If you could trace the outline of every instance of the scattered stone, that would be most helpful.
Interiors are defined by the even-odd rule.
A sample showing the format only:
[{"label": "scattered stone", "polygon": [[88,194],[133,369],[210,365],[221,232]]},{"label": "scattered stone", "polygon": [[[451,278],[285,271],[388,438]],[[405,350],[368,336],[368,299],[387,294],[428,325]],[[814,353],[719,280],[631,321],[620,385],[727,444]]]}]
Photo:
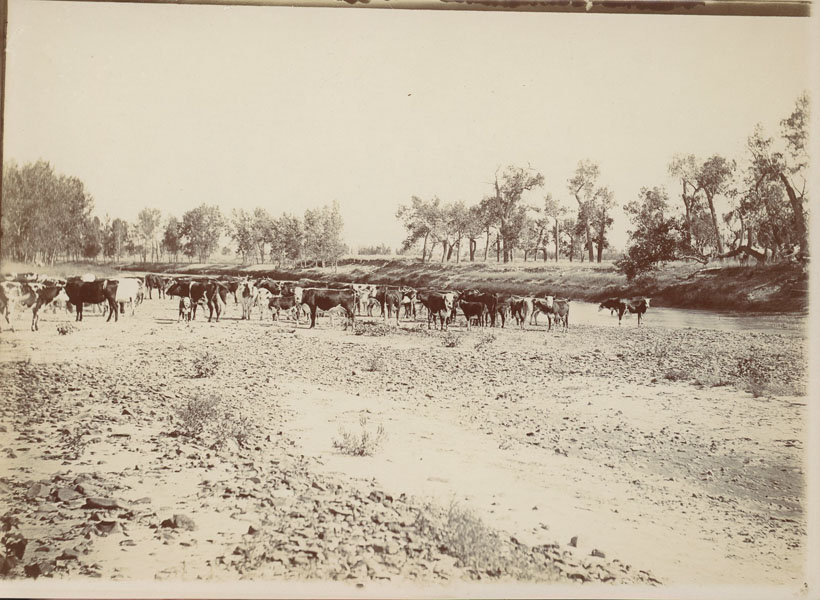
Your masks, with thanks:
[{"label": "scattered stone", "polygon": [[577,547],[578,540],[578,536],[573,536],[570,541],[569,544],[570,547]]},{"label": "scattered stone", "polygon": [[41,498],[45,498],[49,496],[51,492],[51,488],[49,485],[37,482],[30,486],[26,493],[26,497],[30,499]]},{"label": "scattered stone", "polygon": [[33,563],[25,566],[24,571],[27,576],[35,578],[45,575],[49,575],[53,573],[55,566],[54,561],[40,561],[42,562]]},{"label": "scattered stone", "polygon": [[60,501],[65,502],[69,502],[81,496],[78,492],[73,489],[67,487],[63,487],[56,490],[54,494],[55,498]]},{"label": "scattered stone", "polygon": [[164,528],[179,529],[183,529],[191,531],[195,530],[196,528],[195,522],[189,517],[181,514],[177,514],[170,519],[165,519],[160,526]]},{"label": "scattered stone", "polygon": [[605,553],[597,549],[593,549],[591,553],[591,557],[592,556],[600,558],[606,558]]},{"label": "scattered stone", "polygon": [[118,500],[114,499],[98,497],[88,497],[83,508],[90,509],[98,509],[111,510],[124,507]]}]

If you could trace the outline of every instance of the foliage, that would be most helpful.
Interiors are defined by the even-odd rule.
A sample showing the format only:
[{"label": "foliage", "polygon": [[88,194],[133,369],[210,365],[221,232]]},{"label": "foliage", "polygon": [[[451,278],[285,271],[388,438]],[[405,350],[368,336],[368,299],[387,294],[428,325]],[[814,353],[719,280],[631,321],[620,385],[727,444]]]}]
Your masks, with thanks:
[{"label": "foliage", "polygon": [[449,330],[447,330],[442,337],[442,345],[449,348],[456,347],[460,345],[463,340],[463,335],[459,333]]},{"label": "foliage", "polygon": [[663,188],[656,187],[651,189],[642,188],[637,199],[627,204],[624,209],[635,229],[630,232],[630,243],[625,256],[615,262],[616,268],[631,280],[637,276],[657,268],[659,264],[676,259],[682,244],[681,222],[676,217],[667,217],[668,205],[668,196]]},{"label": "foliage", "polygon": [[40,160],[20,167],[14,162],[4,163],[3,170],[2,201],[0,208],[0,225],[2,229],[0,237],[0,251],[3,257],[23,262],[42,261],[52,263],[61,256],[77,260],[87,253],[97,256],[99,240],[95,234],[91,244],[88,238],[89,226],[94,227],[90,214],[94,203],[79,178],[56,174],[48,162]]},{"label": "foliage", "polygon": [[598,179],[601,173],[598,165],[588,160],[580,160],[572,178],[568,180],[568,191],[576,200],[578,207],[578,214],[572,238],[577,237],[578,232],[582,231],[590,262],[594,261],[593,250],[593,244],[597,245],[597,262],[601,262],[604,250],[608,245],[606,234],[613,221],[610,215],[611,210],[615,204],[613,192],[607,187],[598,185]]},{"label": "foliage", "polygon": [[388,255],[392,254],[392,248],[386,244],[382,243],[381,244],[370,246],[360,246],[357,251],[358,255]]},{"label": "foliage", "polygon": [[333,447],[339,450],[343,453],[353,456],[371,456],[378,450],[387,438],[383,425],[379,425],[374,435],[367,428],[367,417],[364,415],[360,415],[360,425],[361,429],[359,434],[346,431],[343,427],[339,427],[339,433],[341,437],[333,440]]},{"label": "foliage", "polygon": [[228,440],[233,439],[240,446],[246,446],[253,425],[250,419],[227,405],[223,399],[213,393],[204,395],[196,395],[187,399],[184,404],[177,409],[176,414],[181,429],[180,433],[188,437],[208,442],[211,447],[217,449],[225,446]]},{"label": "foliage", "polygon": [[183,251],[188,257],[197,257],[200,262],[207,262],[208,258],[217,248],[225,223],[218,207],[204,204],[183,214],[180,232],[184,240]]},{"label": "foliage", "polygon": [[222,361],[219,355],[209,350],[206,350],[195,357],[192,362],[194,371],[194,377],[199,378],[209,377],[216,373]]},{"label": "foliage", "polygon": [[66,335],[76,332],[76,327],[72,323],[68,322],[64,322],[57,325],[57,330],[60,335]]},{"label": "foliage", "polygon": [[162,246],[164,251],[174,256],[174,260],[176,263],[179,252],[183,251],[182,234],[182,224],[176,217],[172,216],[168,219],[163,235]]}]

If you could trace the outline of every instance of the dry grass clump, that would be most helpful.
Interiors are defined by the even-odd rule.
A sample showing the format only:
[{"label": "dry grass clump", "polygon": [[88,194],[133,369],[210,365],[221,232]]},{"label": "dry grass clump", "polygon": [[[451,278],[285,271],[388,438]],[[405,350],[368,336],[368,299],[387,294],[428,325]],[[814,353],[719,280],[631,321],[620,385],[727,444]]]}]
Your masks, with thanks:
[{"label": "dry grass clump", "polygon": [[496,335],[493,333],[483,333],[480,337],[478,341],[474,346],[476,350],[482,350],[487,347],[493,344],[496,339]]},{"label": "dry grass clump", "polygon": [[365,371],[373,372],[377,372],[384,371],[386,367],[384,359],[380,356],[376,355],[371,357],[367,362],[364,368]]},{"label": "dry grass clump", "polygon": [[209,377],[215,374],[219,367],[222,361],[221,357],[209,350],[207,350],[194,357],[193,361],[192,361],[195,378],[202,378]]},{"label": "dry grass clump", "polygon": [[510,557],[502,553],[503,543],[498,533],[491,529],[471,510],[453,501],[443,513],[429,504],[425,510],[419,512],[416,519],[415,526],[423,535],[431,537],[438,543],[440,551],[456,558],[463,566],[481,573],[497,576],[508,570],[510,566]]},{"label": "dry grass clump", "polygon": [[444,347],[448,347],[450,348],[459,346],[463,340],[463,335],[449,330],[443,333],[442,339],[442,343]]},{"label": "dry grass clump", "polygon": [[384,427],[380,424],[373,435],[367,428],[367,417],[361,414],[360,419],[361,429],[359,433],[349,432],[340,426],[339,433],[341,437],[333,440],[333,447],[345,454],[353,456],[372,456],[382,445],[387,437]]},{"label": "dry grass clump", "polygon": [[385,336],[391,333],[391,328],[387,324],[379,322],[369,322],[358,320],[354,324],[354,334],[361,336]]},{"label": "dry grass clump", "polygon": [[178,433],[203,442],[216,449],[224,447],[229,440],[234,440],[241,448],[247,445],[252,425],[250,418],[238,412],[232,407],[228,406],[219,396],[211,395],[198,395],[188,399],[182,406],[177,409],[177,416],[180,428]]},{"label": "dry grass clump", "polygon": [[60,335],[67,335],[75,332],[77,329],[72,323],[68,322],[64,322],[57,325],[56,329]]}]

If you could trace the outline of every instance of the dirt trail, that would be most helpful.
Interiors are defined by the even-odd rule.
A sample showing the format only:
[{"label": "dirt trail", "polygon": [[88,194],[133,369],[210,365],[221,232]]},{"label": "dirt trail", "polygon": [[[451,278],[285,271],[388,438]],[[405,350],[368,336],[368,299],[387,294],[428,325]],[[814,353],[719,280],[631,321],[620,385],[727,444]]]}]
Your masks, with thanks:
[{"label": "dirt trail", "polygon": [[[771,584],[798,591],[805,579],[805,505],[803,447],[805,440],[805,340],[776,334],[577,326],[564,335],[535,330],[456,331],[454,339],[411,323],[386,332],[377,321],[357,335],[330,328],[326,318],[312,331],[291,324],[237,320],[240,310],[229,303],[227,317],[220,323],[177,324],[173,301],[151,300],[116,324],[91,316],[70,335],[58,336],[54,325],[66,317],[44,314],[40,332],[3,332],[0,338],[3,460],[0,491],[30,543],[21,563],[40,564],[54,577],[209,579],[318,577],[324,579],[424,581],[470,578],[470,571],[440,550],[413,518],[428,499],[446,507],[453,499],[514,540],[499,544],[510,565],[538,565],[545,580],[574,579],[634,582],[693,583]],[[178,409],[189,399],[213,392],[247,425],[247,444],[216,447],[179,435]],[[371,429],[382,423],[389,438],[373,457],[349,457],[332,448],[340,427],[357,432],[362,413]],[[192,378],[192,362],[206,350],[220,357],[212,377]],[[86,509],[90,493],[121,500],[124,508]],[[184,514],[196,521],[196,529],[162,524]],[[331,508],[340,500],[355,508]]]}]

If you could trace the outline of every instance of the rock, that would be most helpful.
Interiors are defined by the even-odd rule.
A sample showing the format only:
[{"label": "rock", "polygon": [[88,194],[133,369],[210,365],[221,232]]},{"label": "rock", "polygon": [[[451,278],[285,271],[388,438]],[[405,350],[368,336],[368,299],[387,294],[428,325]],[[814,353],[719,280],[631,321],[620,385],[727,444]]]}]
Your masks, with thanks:
[{"label": "rock", "polygon": [[28,542],[24,536],[18,533],[10,533],[4,536],[3,542],[8,552],[18,559],[22,559]]},{"label": "rock", "polygon": [[111,510],[124,507],[118,500],[114,499],[98,497],[88,497],[83,508],[92,509],[98,509]]},{"label": "rock", "polygon": [[81,496],[78,492],[73,489],[66,487],[57,489],[54,495],[57,500],[64,502],[68,502],[77,498]]},{"label": "rock", "polygon": [[0,425],[0,432],[2,432],[4,433],[8,431],[6,426],[4,425]]},{"label": "rock", "polygon": [[57,558],[57,560],[78,560],[80,552],[75,548],[70,549],[64,549],[62,553]]},{"label": "rock", "polygon": [[591,553],[591,557],[592,556],[600,558],[606,558],[605,553],[597,549],[593,549]]},{"label": "rock", "polygon": [[53,573],[55,566],[54,561],[40,561],[42,562],[33,563],[24,567],[24,571],[27,576],[35,578],[44,575],[49,575]]},{"label": "rock", "polygon": [[117,521],[100,521],[96,526],[97,531],[102,535],[106,535],[117,532],[121,530],[119,525]]},{"label": "rock", "polygon": [[9,574],[15,567],[19,561],[13,556],[5,556],[0,558],[0,575],[4,576]]},{"label": "rock", "polygon": [[569,544],[570,547],[577,547],[578,540],[578,536],[573,536],[570,541]]},{"label": "rock", "polygon": [[165,519],[160,526],[164,528],[179,529],[183,529],[191,531],[195,530],[196,528],[195,522],[189,517],[185,515],[178,514],[169,519]]},{"label": "rock", "polygon": [[35,483],[30,486],[26,493],[26,497],[30,499],[40,498],[44,498],[48,496],[51,492],[51,486],[41,483]]}]

